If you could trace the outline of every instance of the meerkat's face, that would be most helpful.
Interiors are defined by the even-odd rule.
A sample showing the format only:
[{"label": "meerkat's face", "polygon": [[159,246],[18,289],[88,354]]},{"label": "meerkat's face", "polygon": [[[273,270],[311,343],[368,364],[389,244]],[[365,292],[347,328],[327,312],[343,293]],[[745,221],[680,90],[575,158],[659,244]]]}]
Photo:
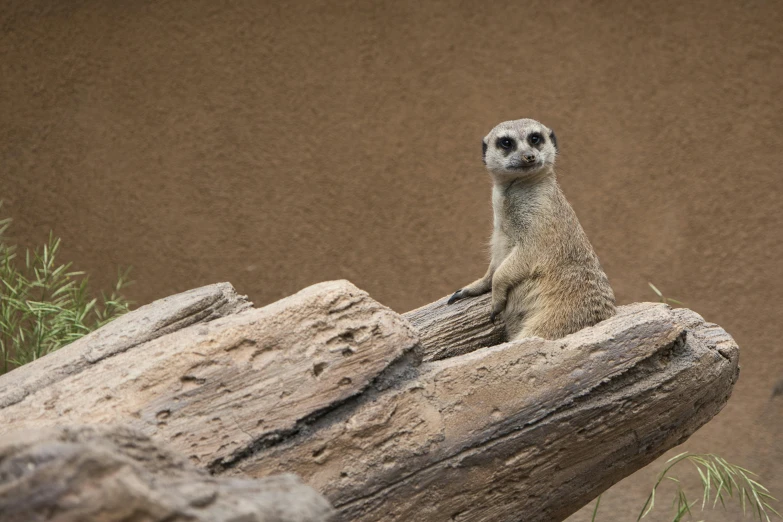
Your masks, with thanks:
[{"label": "meerkat's face", "polygon": [[542,124],[532,119],[520,119],[499,123],[483,140],[483,157],[485,165],[491,173],[504,179],[509,179],[525,177],[550,169],[554,166],[557,153],[557,144],[554,132]]}]

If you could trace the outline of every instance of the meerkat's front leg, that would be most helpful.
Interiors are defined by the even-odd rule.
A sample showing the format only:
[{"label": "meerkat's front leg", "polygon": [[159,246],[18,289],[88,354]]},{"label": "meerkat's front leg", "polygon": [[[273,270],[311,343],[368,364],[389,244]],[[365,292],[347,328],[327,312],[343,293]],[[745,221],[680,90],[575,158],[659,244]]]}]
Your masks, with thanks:
[{"label": "meerkat's front leg", "polygon": [[509,291],[523,279],[524,269],[522,262],[517,254],[517,247],[514,247],[510,254],[504,259],[495,272],[492,278],[492,305],[490,319],[494,323],[495,318],[505,310]]},{"label": "meerkat's front leg", "polygon": [[451,305],[458,300],[468,297],[478,296],[486,293],[490,291],[492,287],[492,282],[494,270],[494,263],[490,263],[487,271],[484,276],[465,287],[455,292],[448,300],[447,304]]}]

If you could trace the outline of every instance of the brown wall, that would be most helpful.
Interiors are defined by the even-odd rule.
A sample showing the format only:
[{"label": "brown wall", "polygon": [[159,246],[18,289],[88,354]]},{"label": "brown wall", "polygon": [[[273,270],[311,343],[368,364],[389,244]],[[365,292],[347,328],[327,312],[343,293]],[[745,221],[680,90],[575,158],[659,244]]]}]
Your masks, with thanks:
[{"label": "brown wall", "polygon": [[[0,195],[15,223],[12,233],[24,244],[41,243],[51,228],[64,239],[64,256],[105,286],[119,265],[132,265],[137,283],[130,296],[140,303],[207,283],[228,280],[261,306],[320,280],[347,278],[399,312],[440,297],[484,273],[491,215],[488,177],[481,167],[479,141],[498,121],[533,116],[556,130],[561,146],[560,181],[596,248],[621,303],[653,299],[647,280],[727,329],[741,345],[742,377],[725,411],[685,445],[689,450],[717,452],[756,471],[783,497],[782,397],[771,399],[772,385],[783,376],[782,259],[781,162],[783,67],[783,3],[771,1],[460,2],[430,1],[349,2],[195,1],[5,0],[0,10]],[[642,504],[660,462],[618,485],[603,498],[603,520],[629,520]],[[735,515],[707,516],[711,520],[736,520]]]}]

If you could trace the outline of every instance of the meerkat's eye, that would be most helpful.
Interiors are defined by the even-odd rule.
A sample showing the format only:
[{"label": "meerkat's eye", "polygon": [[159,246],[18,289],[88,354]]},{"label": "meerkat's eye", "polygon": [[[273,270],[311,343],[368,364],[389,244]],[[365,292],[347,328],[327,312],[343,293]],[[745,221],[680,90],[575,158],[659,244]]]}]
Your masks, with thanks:
[{"label": "meerkat's eye", "polygon": [[528,138],[531,145],[536,145],[542,142],[543,142],[543,138],[541,134],[539,133],[532,133]]},{"label": "meerkat's eye", "polygon": [[512,148],[514,145],[514,141],[510,138],[506,137],[502,137],[497,140],[497,146],[504,149],[508,150]]}]

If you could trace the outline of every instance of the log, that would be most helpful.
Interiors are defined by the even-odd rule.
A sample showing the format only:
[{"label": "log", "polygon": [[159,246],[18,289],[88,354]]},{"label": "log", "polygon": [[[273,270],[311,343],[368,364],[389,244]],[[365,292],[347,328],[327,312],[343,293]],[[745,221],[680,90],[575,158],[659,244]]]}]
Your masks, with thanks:
[{"label": "log", "polygon": [[[490,293],[478,297],[457,301],[451,305],[447,304],[449,296],[414,310],[401,314],[415,327],[420,339],[419,354],[425,362],[440,360],[471,352],[481,348],[498,345],[506,341],[505,326],[501,317],[496,318],[494,323],[490,321],[491,301]],[[620,306],[616,316],[622,316],[633,313],[635,306]]]},{"label": "log", "polygon": [[[116,353],[27,395],[24,400],[1,408],[0,435],[18,429],[32,429],[57,423],[106,424],[122,422],[187,454],[193,463],[209,469],[225,466],[295,433],[330,409],[363,392],[385,369],[415,347],[418,340],[412,327],[401,317],[348,282],[316,284],[288,298],[259,309],[250,309],[204,323],[192,325]],[[34,382],[44,358],[10,372],[22,374],[16,378]],[[138,324],[134,311],[125,317],[127,324]]]},{"label": "log", "polygon": [[465,355],[420,365],[416,376],[390,390],[368,395],[360,404],[314,426],[310,432],[243,460],[235,468],[253,477],[290,469],[326,495],[345,520],[380,521],[424,520],[487,521],[553,521],[565,519],[608,487],[682,442],[724,407],[738,374],[738,350],[732,339],[720,328],[703,322],[694,312],[669,309],[663,304],[642,304],[625,308],[619,316],[555,342],[532,338],[478,350]]},{"label": "log", "polygon": [[41,431],[21,432],[0,441],[0,513],[4,522],[30,522],[53,520],[60,522],[109,521],[210,522],[324,522],[335,512],[323,497],[291,474],[256,480],[212,476],[194,467],[185,459],[165,449],[137,431],[125,428],[74,427],[70,428],[49,428]]},{"label": "log", "polygon": [[[20,401],[0,407],[0,433],[71,423],[122,423],[172,447],[196,465],[215,474],[260,477],[294,472],[336,506],[339,520],[375,521],[388,520],[554,521],[564,519],[607,488],[686,439],[724,407],[738,376],[738,347],[726,332],[690,311],[651,303],[624,306],[614,318],[556,341],[531,338],[502,344],[502,324],[490,324],[487,295],[445,306],[445,298],[401,317],[346,281],[317,284],[265,308],[244,310],[203,324],[195,324],[112,354],[70,375],[28,392]],[[35,382],[40,360],[9,373],[22,372],[21,382]]]},{"label": "log", "polygon": [[506,340],[504,324],[501,317],[496,319],[494,324],[489,319],[491,308],[491,294],[486,294],[479,297],[459,300],[451,305],[447,304],[449,295],[435,302],[402,315],[414,326],[419,335],[421,344],[420,352],[424,361],[439,360],[464,354],[485,347],[497,345]]},{"label": "log", "polygon": [[219,283],[195,289],[162,299],[141,307],[117,319],[100,329],[16,371],[9,372],[0,379],[0,409],[22,401],[29,395],[47,386],[79,373],[105,359],[130,350],[144,343],[194,324],[233,314],[252,307],[246,296],[239,296],[229,283]]}]

